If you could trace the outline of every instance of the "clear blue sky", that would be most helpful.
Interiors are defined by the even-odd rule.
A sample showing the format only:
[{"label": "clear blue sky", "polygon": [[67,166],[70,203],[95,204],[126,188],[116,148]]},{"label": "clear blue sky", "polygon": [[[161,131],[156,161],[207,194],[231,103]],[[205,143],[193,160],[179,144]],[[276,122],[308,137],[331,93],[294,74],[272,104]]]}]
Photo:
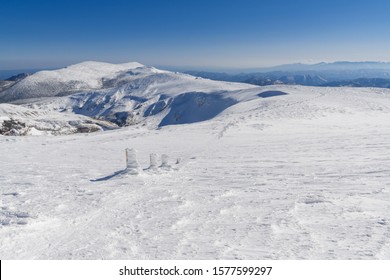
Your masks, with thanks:
[{"label": "clear blue sky", "polygon": [[300,0],[267,0],[241,0],[237,1],[221,0],[114,0],[110,1],[68,0],[0,0],[0,69],[13,69],[57,67],[86,60],[117,62],[137,61],[151,65],[194,66],[198,68],[219,67],[256,67],[297,62],[308,63],[312,62],[345,60],[358,61],[370,60],[390,61],[390,1]]}]

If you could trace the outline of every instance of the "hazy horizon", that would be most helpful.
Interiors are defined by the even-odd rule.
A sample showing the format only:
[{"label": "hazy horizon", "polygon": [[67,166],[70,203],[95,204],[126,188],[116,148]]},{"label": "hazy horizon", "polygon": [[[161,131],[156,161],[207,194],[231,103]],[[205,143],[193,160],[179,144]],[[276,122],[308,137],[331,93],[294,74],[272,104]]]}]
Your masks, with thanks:
[{"label": "hazy horizon", "polygon": [[322,61],[305,63],[303,62],[296,62],[279,64],[254,67],[230,67],[206,66],[184,65],[155,65],[143,63],[139,61],[128,61],[114,62],[110,61],[90,60],[85,60],[83,61],[79,61],[68,64],[59,65],[55,66],[51,66],[32,68],[34,67],[26,68],[4,69],[0,69],[1,72],[27,71],[29,70],[33,71],[50,70],[54,70],[59,69],[75,64],[81,63],[87,61],[95,61],[99,62],[115,64],[119,64],[133,62],[137,62],[142,64],[159,68],[173,71],[177,70],[185,70],[192,71],[190,70],[209,71],[230,71],[238,70],[237,71],[243,70],[260,69],[264,69],[278,67],[293,65],[308,65],[306,66],[314,65],[312,66],[324,63],[330,64],[337,63],[390,63],[390,61],[349,61],[345,60],[335,61]]}]

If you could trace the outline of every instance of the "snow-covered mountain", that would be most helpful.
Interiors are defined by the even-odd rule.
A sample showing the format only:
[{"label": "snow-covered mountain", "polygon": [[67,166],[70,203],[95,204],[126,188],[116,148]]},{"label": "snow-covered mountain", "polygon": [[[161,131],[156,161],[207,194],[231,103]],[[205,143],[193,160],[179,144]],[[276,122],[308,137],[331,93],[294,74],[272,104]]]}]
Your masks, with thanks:
[{"label": "snow-covered mountain", "polygon": [[0,80],[0,92],[5,90],[11,87],[18,82],[22,80],[30,75],[29,73],[22,73],[15,75],[8,78],[4,80]]},{"label": "snow-covered mountain", "polygon": [[98,62],[84,62],[78,64],[72,65],[63,69],[48,71],[40,71],[26,78],[0,94],[0,102],[8,102],[16,100],[42,97],[46,97],[64,95],[68,95],[83,90],[101,89],[105,87],[105,80],[109,80],[119,75],[124,71],[127,71],[143,65],[134,62],[123,64],[113,64]]},{"label": "snow-covered mountain", "polygon": [[[189,123],[207,120],[217,115],[230,106],[238,102],[244,95],[239,91],[251,92],[253,97],[259,90],[254,86],[244,84],[221,82],[197,78],[189,75],[160,70],[137,63],[117,64],[111,64],[95,62],[84,62],[67,68],[53,71],[42,71],[25,78],[0,94],[2,102],[11,101],[21,107],[14,106],[11,110],[8,105],[0,104],[3,119],[12,116],[29,127],[39,130],[39,126],[31,123],[31,118],[24,111],[31,110],[38,113],[31,114],[36,122],[43,122],[46,128],[48,122],[52,123],[52,119],[61,119],[56,117],[52,118],[50,112],[57,116],[61,113],[65,116],[63,120],[68,120],[71,116],[72,120],[67,122],[71,129],[64,130],[68,133],[76,131],[89,131],[85,129],[79,129],[80,125],[92,124],[100,126],[103,120],[105,125],[99,129],[110,127],[142,124],[154,127],[175,124]],[[27,129],[21,134],[30,134]],[[60,127],[65,125],[61,124],[56,122]],[[58,134],[58,129],[52,132]],[[106,122],[111,123],[107,127]],[[18,133],[14,130],[10,133]]]}]

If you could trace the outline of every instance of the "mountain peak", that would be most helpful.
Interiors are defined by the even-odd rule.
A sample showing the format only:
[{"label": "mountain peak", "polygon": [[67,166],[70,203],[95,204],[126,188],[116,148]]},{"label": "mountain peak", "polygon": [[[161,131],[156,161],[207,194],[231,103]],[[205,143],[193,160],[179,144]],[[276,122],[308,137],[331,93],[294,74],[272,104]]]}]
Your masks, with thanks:
[{"label": "mountain peak", "polygon": [[128,71],[141,67],[145,68],[147,67],[137,62],[133,62],[118,64],[113,64],[104,62],[90,61],[86,61],[80,63],[74,64],[64,68],[53,70],[40,71],[27,77],[16,84],[0,93],[0,102],[8,102],[13,100],[29,98],[54,96],[59,95],[67,95],[77,91],[102,89],[104,87],[103,80],[110,80]]},{"label": "mountain peak", "polygon": [[144,65],[137,62],[132,62],[116,64],[104,62],[94,61],[86,61],[75,64],[73,64],[63,69],[80,70],[84,70],[105,71],[103,72],[112,71],[116,71],[114,70],[121,71],[137,68],[140,67],[144,67]]}]

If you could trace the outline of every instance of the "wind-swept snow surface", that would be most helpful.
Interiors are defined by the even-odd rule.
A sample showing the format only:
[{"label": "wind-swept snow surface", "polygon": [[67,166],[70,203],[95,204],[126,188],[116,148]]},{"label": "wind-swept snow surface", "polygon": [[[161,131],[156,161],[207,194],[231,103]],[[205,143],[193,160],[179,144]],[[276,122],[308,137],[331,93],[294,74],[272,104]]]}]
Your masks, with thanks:
[{"label": "wind-swept snow surface", "polygon": [[[0,136],[0,187],[0,258],[5,259],[292,259],[390,259],[390,91],[375,89],[323,88],[274,86],[226,93],[223,98],[233,98],[235,102],[216,115],[203,122],[169,125],[154,130],[141,124],[115,130],[94,133],[52,137],[37,136],[11,137]],[[138,176],[126,173],[125,148],[135,149],[140,167]],[[168,155],[170,168],[160,168],[162,154]],[[153,156],[153,171],[150,167],[150,154],[158,154]]]}]

